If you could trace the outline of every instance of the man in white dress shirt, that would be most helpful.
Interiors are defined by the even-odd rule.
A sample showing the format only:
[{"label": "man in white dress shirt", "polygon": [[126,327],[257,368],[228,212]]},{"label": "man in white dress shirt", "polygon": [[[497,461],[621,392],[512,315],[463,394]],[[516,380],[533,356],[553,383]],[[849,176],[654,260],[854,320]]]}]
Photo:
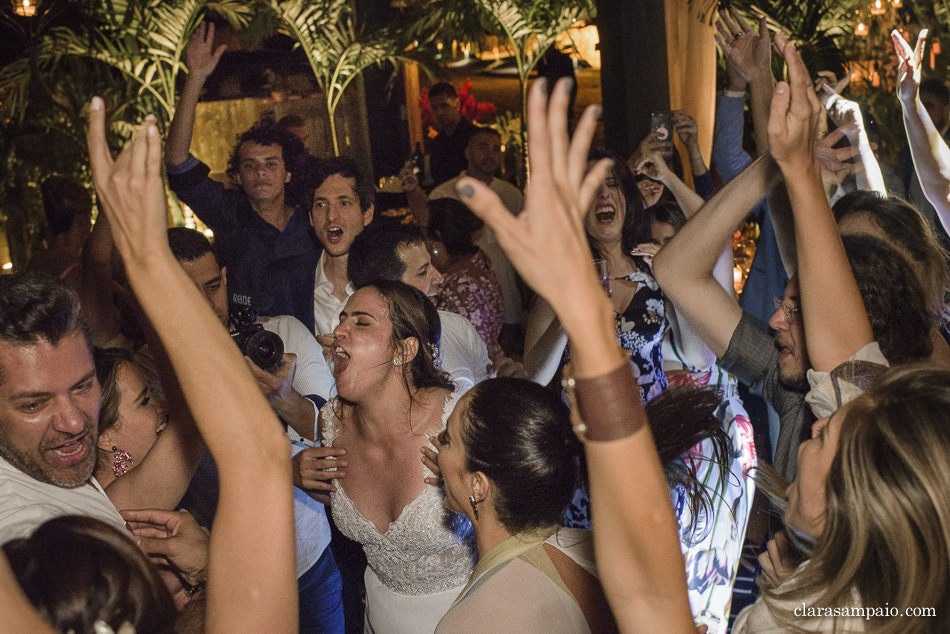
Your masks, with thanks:
[{"label": "man in white dress shirt", "polygon": [[335,157],[320,162],[313,180],[315,187],[313,204],[310,215],[311,224],[317,237],[324,249],[316,267],[314,297],[314,332],[321,344],[328,345],[331,341],[327,337],[339,323],[339,315],[353,289],[349,282],[347,271],[347,260],[350,247],[354,239],[373,218],[374,211],[372,183],[367,180],[353,160],[343,157]]}]

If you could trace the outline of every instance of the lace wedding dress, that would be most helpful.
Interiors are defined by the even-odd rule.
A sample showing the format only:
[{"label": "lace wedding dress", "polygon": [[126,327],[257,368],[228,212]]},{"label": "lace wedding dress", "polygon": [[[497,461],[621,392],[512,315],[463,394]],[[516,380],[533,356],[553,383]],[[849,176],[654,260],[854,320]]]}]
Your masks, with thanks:
[{"label": "lace wedding dress", "polygon": [[[398,518],[382,533],[359,512],[339,481],[333,480],[337,490],[330,495],[334,522],[342,533],[362,545],[368,561],[365,577],[366,592],[365,631],[382,634],[415,634],[432,632],[468,580],[473,566],[473,552],[470,545],[471,525],[464,516],[448,511],[443,505],[443,491],[438,487],[427,485],[421,494],[403,508]],[[321,409],[321,423],[323,446],[331,446],[342,429],[333,413],[338,401],[334,398]],[[443,430],[457,399],[453,396],[447,399],[442,418]],[[424,465],[420,470],[420,478],[434,475]]]}]

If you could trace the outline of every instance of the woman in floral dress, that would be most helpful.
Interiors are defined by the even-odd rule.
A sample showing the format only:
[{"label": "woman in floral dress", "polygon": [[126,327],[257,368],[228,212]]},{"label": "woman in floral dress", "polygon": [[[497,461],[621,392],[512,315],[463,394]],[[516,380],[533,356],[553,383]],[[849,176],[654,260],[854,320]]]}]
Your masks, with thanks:
[{"label": "woman in floral dress", "polygon": [[501,287],[491,267],[491,262],[487,255],[474,244],[472,234],[483,226],[482,221],[472,214],[465,205],[453,199],[443,198],[430,201],[427,243],[433,264],[440,272],[444,279],[435,299],[437,308],[464,316],[470,321],[486,345],[490,357],[494,358],[501,350],[499,339],[502,327],[504,307]]}]

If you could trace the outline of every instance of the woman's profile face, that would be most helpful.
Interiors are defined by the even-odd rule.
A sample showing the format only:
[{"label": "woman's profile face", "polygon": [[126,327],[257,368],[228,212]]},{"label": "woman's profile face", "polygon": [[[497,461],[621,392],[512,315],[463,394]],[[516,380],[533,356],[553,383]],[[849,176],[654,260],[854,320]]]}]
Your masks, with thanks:
[{"label": "woman's profile face", "polygon": [[812,424],[812,437],[800,445],[798,451],[798,475],[786,491],[788,502],[784,517],[786,524],[806,534],[816,538],[823,533],[825,522],[827,481],[831,466],[838,451],[841,427],[847,405],[837,410],[831,417],[821,419]]},{"label": "woman's profile face", "polygon": [[471,397],[471,391],[459,400],[448,420],[446,428],[438,437],[439,444],[438,463],[442,475],[445,494],[443,503],[450,510],[470,516],[471,508],[468,498],[472,495],[470,475],[465,468],[467,457],[465,448],[461,436],[462,421],[468,410]]},{"label": "woman's profile face", "polygon": [[[620,241],[622,234],[626,210],[626,201],[620,183],[612,169],[597,191],[584,221],[586,231],[593,240],[602,245]],[[594,164],[590,162],[589,167]]]},{"label": "woman's profile face", "polygon": [[158,436],[164,429],[168,421],[167,409],[153,397],[148,387],[145,375],[139,367],[131,363],[121,363],[116,375],[116,386],[119,394],[118,411],[118,420],[114,426],[101,435],[99,445],[104,451],[111,452],[113,446],[122,451],[128,452],[132,459],[132,467],[139,466],[154,445]]},{"label": "woman's profile face", "polygon": [[340,322],[334,331],[333,355],[334,365],[333,371],[339,395],[347,400],[356,401],[363,394],[375,388],[393,372],[401,373],[402,359],[398,365],[393,362],[397,357],[392,345],[392,327],[387,302],[374,287],[363,287],[350,297],[340,315]]}]

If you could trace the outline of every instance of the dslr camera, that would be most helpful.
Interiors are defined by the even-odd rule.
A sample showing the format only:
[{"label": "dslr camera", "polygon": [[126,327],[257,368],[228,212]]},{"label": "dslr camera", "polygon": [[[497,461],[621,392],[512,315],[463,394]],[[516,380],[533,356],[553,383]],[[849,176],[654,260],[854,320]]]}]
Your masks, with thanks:
[{"label": "dslr camera", "polygon": [[250,296],[234,293],[231,298],[230,318],[231,324],[231,336],[244,355],[251,359],[257,366],[267,371],[272,372],[280,365],[284,351],[284,344],[278,335],[267,330],[257,322],[257,314]]}]

